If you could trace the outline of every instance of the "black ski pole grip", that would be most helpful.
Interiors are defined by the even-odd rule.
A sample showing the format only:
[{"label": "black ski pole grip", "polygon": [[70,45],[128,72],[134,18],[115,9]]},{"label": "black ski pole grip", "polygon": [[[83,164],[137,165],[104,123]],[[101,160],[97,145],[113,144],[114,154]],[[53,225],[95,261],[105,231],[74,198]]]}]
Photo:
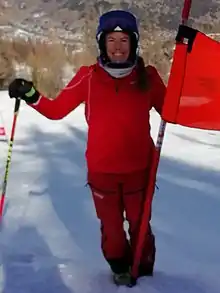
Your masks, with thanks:
[{"label": "black ski pole grip", "polygon": [[19,109],[21,100],[20,98],[17,98],[15,103],[14,112],[15,113],[17,113]]}]

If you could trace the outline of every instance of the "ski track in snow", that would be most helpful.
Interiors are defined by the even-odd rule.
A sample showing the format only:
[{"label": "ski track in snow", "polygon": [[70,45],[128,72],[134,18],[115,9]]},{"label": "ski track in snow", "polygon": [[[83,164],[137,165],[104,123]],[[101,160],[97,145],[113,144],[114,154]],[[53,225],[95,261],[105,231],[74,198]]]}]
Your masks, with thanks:
[{"label": "ski track in snow", "polygon": [[[96,217],[89,190],[86,186],[86,169],[84,157],[87,127],[84,118],[84,109],[82,105],[61,121],[50,121],[22,103],[18,119],[14,145],[6,195],[5,210],[3,226],[0,232],[0,293],[115,293],[125,293],[129,292],[140,293],[220,293],[220,256],[219,252],[220,242],[220,133],[186,128],[175,125],[167,125],[157,180],[159,187],[154,198],[152,224],[156,235],[157,255],[154,278],[140,278],[138,286],[131,288],[117,288],[111,282],[109,270],[100,252],[100,242],[99,223]],[[3,90],[0,94],[0,111],[4,121],[8,137],[10,135],[14,104]],[[0,141],[0,174],[3,178],[8,145]],[[152,135],[156,140],[160,120],[158,115],[152,111]]]}]

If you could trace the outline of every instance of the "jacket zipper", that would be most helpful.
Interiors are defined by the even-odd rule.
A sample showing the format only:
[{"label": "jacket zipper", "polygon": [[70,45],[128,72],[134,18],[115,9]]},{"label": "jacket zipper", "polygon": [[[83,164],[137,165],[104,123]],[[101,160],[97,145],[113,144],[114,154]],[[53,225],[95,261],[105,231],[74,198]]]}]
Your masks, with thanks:
[{"label": "jacket zipper", "polygon": [[119,88],[117,80],[115,82],[115,88],[116,94],[118,94]]}]

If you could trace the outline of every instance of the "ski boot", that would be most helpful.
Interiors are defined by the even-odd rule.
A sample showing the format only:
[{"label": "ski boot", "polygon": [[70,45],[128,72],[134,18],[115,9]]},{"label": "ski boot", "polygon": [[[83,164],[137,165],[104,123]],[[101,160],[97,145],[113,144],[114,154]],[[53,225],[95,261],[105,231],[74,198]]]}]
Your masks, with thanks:
[{"label": "ski boot", "polygon": [[151,267],[147,268],[139,268],[138,277],[152,277],[153,275],[153,268]]},{"label": "ski boot", "polygon": [[120,273],[118,274],[114,273],[113,275],[113,279],[114,283],[118,286],[129,286],[131,283],[131,276],[129,272],[124,272],[126,273]]}]

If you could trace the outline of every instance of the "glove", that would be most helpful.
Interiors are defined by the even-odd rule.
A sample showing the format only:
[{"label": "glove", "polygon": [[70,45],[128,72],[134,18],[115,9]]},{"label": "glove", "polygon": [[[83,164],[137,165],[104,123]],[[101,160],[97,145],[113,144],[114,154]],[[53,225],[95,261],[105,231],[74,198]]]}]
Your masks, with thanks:
[{"label": "glove", "polygon": [[18,79],[14,79],[9,85],[8,91],[10,98],[14,98],[18,99],[19,98],[23,100],[29,104],[31,104],[35,103],[39,100],[40,94],[35,88],[33,85],[33,82],[24,80],[25,79],[16,78]]}]

